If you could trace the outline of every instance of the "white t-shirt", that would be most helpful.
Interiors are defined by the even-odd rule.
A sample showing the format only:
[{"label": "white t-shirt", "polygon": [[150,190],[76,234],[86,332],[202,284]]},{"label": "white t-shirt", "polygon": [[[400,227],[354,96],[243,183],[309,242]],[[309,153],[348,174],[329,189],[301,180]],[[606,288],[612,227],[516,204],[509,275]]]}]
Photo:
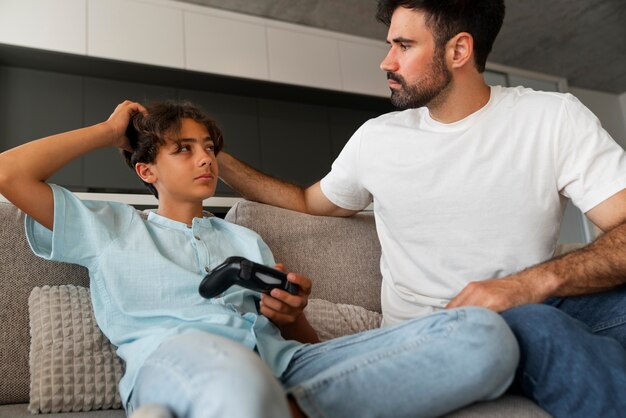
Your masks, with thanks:
[{"label": "white t-shirt", "polygon": [[383,277],[381,299],[385,325],[395,323],[441,309],[471,281],[502,277],[550,258],[555,250],[567,197],[584,213],[626,187],[626,154],[601,127],[597,118],[572,95],[519,88],[492,87],[490,101],[481,109],[456,123],[444,124],[433,120],[426,108],[389,113],[367,122],[356,131],[332,166],[332,170],[321,182],[322,191],[336,206],[359,211],[373,202],[377,229],[382,249],[380,266]]}]

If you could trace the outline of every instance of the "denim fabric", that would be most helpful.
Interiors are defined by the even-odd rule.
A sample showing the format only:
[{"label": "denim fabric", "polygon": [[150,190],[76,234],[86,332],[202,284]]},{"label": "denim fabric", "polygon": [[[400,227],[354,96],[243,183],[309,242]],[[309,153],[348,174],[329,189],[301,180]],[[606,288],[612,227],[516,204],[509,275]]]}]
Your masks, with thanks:
[{"label": "denim fabric", "polygon": [[508,310],[502,314],[516,336],[520,345],[521,355],[520,364],[516,374],[515,386],[554,417],[624,417],[626,409],[626,399],[623,395],[626,385],[626,287],[622,286],[615,291],[581,297],[561,298],[552,298],[543,305],[527,305]]},{"label": "denim fabric", "polygon": [[512,381],[518,358],[518,347],[511,331],[497,314],[480,308],[463,308],[438,313],[396,325],[306,346],[297,351],[279,382],[252,351],[237,343],[207,333],[190,333],[174,337],[163,344],[146,360],[139,373],[128,407],[129,412],[143,404],[152,403],[166,404],[179,418],[234,417],[259,417],[278,418],[290,416],[286,400],[288,395],[293,396],[308,417],[395,417],[435,417],[475,401],[496,398],[504,392]]},{"label": "denim fabric", "polygon": [[295,354],[290,365],[281,378],[289,394],[293,396],[309,418],[325,417],[395,417],[436,417],[476,401],[493,399],[501,395],[513,380],[511,370],[515,369],[518,358],[518,347],[508,327],[491,311],[475,307],[443,311],[399,324],[304,347]]}]

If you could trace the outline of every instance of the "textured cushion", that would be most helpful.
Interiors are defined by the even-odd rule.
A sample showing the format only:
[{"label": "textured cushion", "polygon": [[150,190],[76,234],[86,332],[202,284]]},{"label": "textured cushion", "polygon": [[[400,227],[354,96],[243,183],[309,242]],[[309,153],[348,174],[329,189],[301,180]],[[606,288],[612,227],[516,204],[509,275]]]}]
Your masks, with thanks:
[{"label": "textured cushion", "polygon": [[29,337],[28,298],[31,291],[35,286],[66,284],[87,286],[88,282],[87,270],[76,265],[46,261],[34,255],[26,242],[24,231],[24,214],[13,205],[0,202],[0,298],[1,302],[0,321],[0,404],[17,403],[27,403],[29,399]]},{"label": "textured cushion", "polygon": [[99,409],[121,408],[121,404],[117,384],[122,376],[122,363],[115,353],[116,348],[111,344],[96,325],[90,300],[89,290],[84,287],[70,285],[35,287],[29,298],[30,330],[31,335],[30,356],[30,369],[31,373],[29,410],[33,413],[84,411]]},{"label": "textured cushion", "polygon": [[272,250],[277,262],[283,262],[288,270],[308,276],[313,282],[312,297],[339,303],[358,305],[372,311],[380,312],[380,291],[381,277],[379,265],[380,261],[380,245],[376,234],[374,217],[371,212],[363,212],[349,218],[325,217],[313,216],[249,201],[243,201],[236,204],[226,215],[226,220],[246,227],[258,232]]},{"label": "textured cushion", "polygon": [[305,311],[307,317],[309,322],[316,331],[321,341],[325,341],[330,339],[363,331],[379,327],[382,319],[382,313],[367,310],[359,306],[344,304],[337,304],[321,299],[310,299]]}]

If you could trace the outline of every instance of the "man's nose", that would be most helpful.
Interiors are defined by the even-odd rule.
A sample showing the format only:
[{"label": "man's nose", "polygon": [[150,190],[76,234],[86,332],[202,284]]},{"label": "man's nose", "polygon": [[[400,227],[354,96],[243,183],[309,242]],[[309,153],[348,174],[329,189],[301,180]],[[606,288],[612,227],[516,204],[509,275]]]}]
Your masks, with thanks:
[{"label": "man's nose", "polygon": [[398,70],[397,60],[395,60],[394,54],[392,49],[391,48],[383,60],[380,65],[380,69],[384,72],[394,72]]}]

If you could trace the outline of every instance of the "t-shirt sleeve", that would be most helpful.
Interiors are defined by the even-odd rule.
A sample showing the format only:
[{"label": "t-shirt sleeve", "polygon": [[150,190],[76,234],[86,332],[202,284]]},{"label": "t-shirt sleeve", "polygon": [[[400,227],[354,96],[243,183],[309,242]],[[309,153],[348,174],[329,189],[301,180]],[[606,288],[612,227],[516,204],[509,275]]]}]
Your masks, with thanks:
[{"label": "t-shirt sleeve", "polygon": [[321,189],[324,194],[331,202],[340,207],[351,210],[361,210],[367,207],[372,201],[372,196],[368,190],[362,184],[360,173],[360,151],[362,140],[363,131],[367,128],[365,124],[358,129],[347,143],[335,161],[333,162],[331,170],[320,182]]},{"label": "t-shirt sleeve", "polygon": [[119,231],[127,229],[130,217],[126,215],[128,211],[120,210],[122,205],[109,202],[97,201],[83,201],[67,190],[59,186],[50,185],[53,191],[54,199],[54,215],[53,232],[46,228],[29,216],[25,218],[25,229],[28,243],[35,254],[45,259],[82,265],[88,267],[116,237]]},{"label": "t-shirt sleeve", "polygon": [[626,187],[626,153],[611,137],[602,127],[598,118],[577,99],[568,93],[563,104],[561,130],[558,138],[556,154],[557,158],[556,165],[558,170],[557,177],[559,191],[565,196],[571,198],[573,202],[582,212],[586,212]]}]

